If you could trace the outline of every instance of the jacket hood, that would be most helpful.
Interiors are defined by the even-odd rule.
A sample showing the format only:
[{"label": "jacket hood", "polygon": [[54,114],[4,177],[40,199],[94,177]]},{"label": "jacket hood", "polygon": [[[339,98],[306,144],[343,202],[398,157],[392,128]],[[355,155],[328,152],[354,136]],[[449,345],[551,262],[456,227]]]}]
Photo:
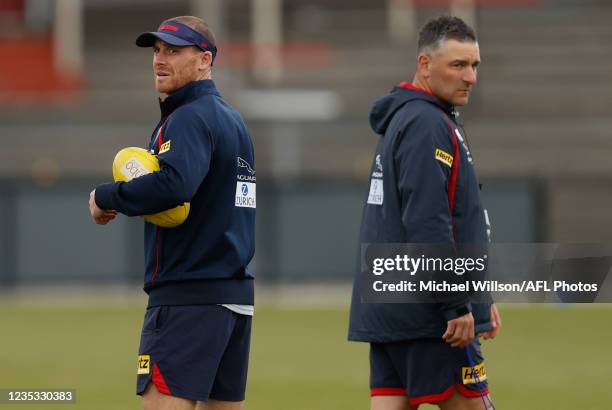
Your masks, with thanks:
[{"label": "jacket hood", "polygon": [[451,116],[454,110],[452,105],[443,102],[430,93],[414,86],[410,83],[402,82],[396,86],[386,95],[376,100],[371,109],[369,118],[371,127],[377,134],[384,135],[395,113],[407,103],[414,100],[423,100],[435,105]]}]

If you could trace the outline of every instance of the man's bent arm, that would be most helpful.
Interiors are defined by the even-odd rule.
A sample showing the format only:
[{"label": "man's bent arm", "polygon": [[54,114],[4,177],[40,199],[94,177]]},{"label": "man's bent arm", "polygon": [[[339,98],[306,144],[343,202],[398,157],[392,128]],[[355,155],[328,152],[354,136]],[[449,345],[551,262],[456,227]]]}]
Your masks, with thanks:
[{"label": "man's bent arm", "polygon": [[128,216],[134,216],[152,214],[169,209],[190,201],[208,172],[213,148],[212,137],[208,129],[202,120],[188,110],[180,109],[172,114],[164,131],[165,141],[171,141],[169,150],[159,155],[160,171],[154,172],[126,182],[114,182],[102,184],[96,187],[95,202],[102,209],[114,209]]}]

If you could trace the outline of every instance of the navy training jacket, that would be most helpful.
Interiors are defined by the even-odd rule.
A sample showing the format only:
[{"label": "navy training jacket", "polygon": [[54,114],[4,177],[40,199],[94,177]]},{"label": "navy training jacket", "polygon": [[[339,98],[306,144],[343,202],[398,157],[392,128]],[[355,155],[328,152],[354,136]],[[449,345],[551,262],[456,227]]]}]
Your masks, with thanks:
[{"label": "navy training jacket", "polygon": [[349,328],[349,340],[372,342],[389,342],[422,338],[440,338],[445,331],[448,322],[470,310],[474,317],[476,334],[490,329],[490,305],[470,303],[469,295],[452,303],[424,304],[362,303],[360,293],[361,245],[373,243],[481,244],[488,243],[487,228],[471,154],[455,120],[453,107],[408,83],[403,83],[375,102],[370,114],[371,127],[380,137],[370,172],[369,191],[364,204],[359,242],[358,263],[353,290]]},{"label": "navy training jacket", "polygon": [[128,216],[148,215],[169,209],[190,201],[190,212],[185,222],[174,228],[164,228],[145,222],[145,266],[144,289],[149,295],[149,306],[228,303],[239,304],[254,304],[253,275],[246,269],[254,254],[255,232],[256,182],[253,144],[241,116],[221,97],[212,80],[193,81],[160,101],[161,119],[152,135],[149,149],[159,156],[160,171],[145,175],[127,182],[104,183],[96,188],[96,202],[101,209],[114,209]]}]

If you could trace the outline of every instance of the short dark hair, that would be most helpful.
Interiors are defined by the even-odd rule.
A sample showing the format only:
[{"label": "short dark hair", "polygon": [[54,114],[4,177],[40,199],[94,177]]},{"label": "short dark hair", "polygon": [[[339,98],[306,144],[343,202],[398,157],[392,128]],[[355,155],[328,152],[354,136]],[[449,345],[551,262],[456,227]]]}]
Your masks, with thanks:
[{"label": "short dark hair", "polygon": [[442,42],[450,39],[462,42],[476,42],[476,36],[473,29],[466,24],[463,20],[457,17],[449,16],[441,16],[430,20],[420,29],[417,48],[417,54],[427,48],[436,49],[440,46]]}]

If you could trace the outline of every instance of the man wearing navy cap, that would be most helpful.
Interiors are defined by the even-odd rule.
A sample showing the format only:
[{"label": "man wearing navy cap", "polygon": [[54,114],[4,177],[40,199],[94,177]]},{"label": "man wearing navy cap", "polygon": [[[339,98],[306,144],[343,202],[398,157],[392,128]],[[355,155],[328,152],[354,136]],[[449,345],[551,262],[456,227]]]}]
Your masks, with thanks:
[{"label": "man wearing navy cap", "polygon": [[247,267],[253,256],[256,197],[256,182],[253,145],[242,118],[220,95],[211,78],[212,65],[217,53],[214,36],[207,24],[197,17],[183,16],[163,21],[156,31],[141,34],[135,42],[139,47],[153,47],[153,67],[156,90],[167,96],[160,100],[161,118],[151,137],[149,148],[158,158],[161,170],[126,182],[112,182],[99,185],[90,195],[90,211],[95,223],[105,225],[120,213],[130,216],[153,214],[190,202],[190,211],[186,221],[176,228],[164,228],[145,222],[145,292],[150,295],[141,336],[138,360],[137,393],[143,396],[144,410],[234,410],[243,409],[254,300],[253,276]]}]

